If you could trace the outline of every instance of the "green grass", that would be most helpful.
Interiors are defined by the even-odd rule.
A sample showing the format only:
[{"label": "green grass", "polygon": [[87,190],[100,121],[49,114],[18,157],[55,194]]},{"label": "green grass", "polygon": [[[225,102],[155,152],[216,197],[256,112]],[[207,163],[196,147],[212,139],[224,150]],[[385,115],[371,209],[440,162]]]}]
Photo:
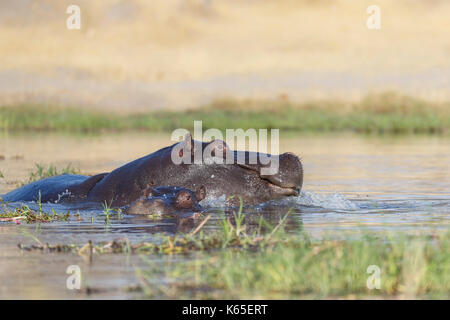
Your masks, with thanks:
[{"label": "green grass", "polygon": [[104,223],[105,221],[105,225],[109,225],[110,223],[110,219],[113,214],[115,214],[119,220],[121,219],[122,211],[120,208],[115,208],[111,207],[111,204],[108,204],[105,200],[102,204],[103,208],[103,212],[105,216]]},{"label": "green grass", "polygon": [[[167,284],[162,289],[147,284],[146,291],[149,296],[164,295],[168,298],[194,298],[248,299],[255,298],[266,299],[347,297],[422,298],[449,298],[450,278],[450,262],[449,245],[450,235],[446,234],[433,240],[422,238],[378,239],[369,235],[358,240],[336,241],[329,240],[297,242],[295,246],[281,243],[255,251],[225,250],[208,254],[198,253],[193,260],[172,262],[168,259],[163,267],[156,268],[149,265],[149,269],[140,272],[144,283],[149,284],[157,278],[162,278]],[[368,276],[367,268],[373,264],[380,268],[380,289],[369,290],[366,284]]]},{"label": "green grass", "polygon": [[39,180],[46,178],[63,174],[80,174],[80,170],[77,168],[73,168],[70,163],[65,167],[58,169],[58,167],[53,164],[43,165],[36,162],[34,171],[31,171],[28,178],[20,184],[23,185]]},{"label": "green grass", "polygon": [[[300,226],[298,234],[286,233],[284,229],[287,215],[275,226],[271,226],[261,218],[259,227],[250,232],[244,222],[243,216],[240,210],[231,223],[230,218],[223,218],[220,230],[212,235],[199,234],[195,242],[188,236],[184,241],[191,242],[191,249],[201,251],[191,255],[191,259],[177,260],[168,259],[163,266],[155,267],[150,261],[147,269],[138,269],[137,274],[141,280],[144,292],[150,297],[218,299],[285,299],[342,297],[353,298],[381,297],[386,298],[429,298],[448,299],[450,295],[450,233],[430,236],[410,236],[403,234],[376,236],[367,232],[357,239],[351,238],[340,240],[327,239],[315,240],[309,237]],[[368,267],[374,265],[380,268],[380,289],[367,289]],[[165,285],[159,286],[152,285],[156,279],[164,279]],[[172,247],[176,246],[177,240],[172,238]],[[266,230],[261,234],[261,227]]]},{"label": "green grass", "polygon": [[51,214],[46,213],[42,209],[41,195],[39,191],[38,208],[38,212],[32,209],[28,206],[23,203],[21,207],[17,207],[12,210],[6,207],[4,203],[0,200],[1,209],[0,212],[0,222],[13,222],[20,225],[23,220],[27,223],[42,223],[55,221],[59,220],[68,221],[70,214],[68,210],[65,214],[60,213],[56,213],[53,208]]},{"label": "green grass", "polygon": [[308,132],[321,132],[350,131],[366,133],[391,133],[395,134],[412,133],[448,133],[450,126],[450,103],[437,104],[390,92],[368,96],[355,103],[348,103],[340,101],[317,101],[306,103],[294,103],[285,99],[260,101],[256,100],[239,100],[229,99],[219,100],[195,110],[173,111],[159,111],[137,114],[120,115],[114,113],[45,106],[20,105],[12,107],[0,107],[0,129],[8,131],[41,130],[51,131],[92,132],[103,130],[130,130],[171,131],[177,128],[192,129],[194,120],[203,120],[203,129],[214,128],[223,130],[227,128],[268,128],[277,128],[285,131]]},{"label": "green grass", "polygon": [[[399,233],[376,235],[366,232],[357,239],[344,237],[339,240],[329,238],[317,239],[310,238],[300,227],[298,233],[286,233],[285,228],[286,216],[274,227],[261,218],[257,227],[250,228],[245,222],[245,217],[240,211],[236,214],[223,216],[219,229],[207,232],[203,230],[169,236],[162,234],[151,242],[130,243],[126,238],[98,244],[89,242],[83,246],[59,244],[52,245],[40,243],[30,246],[18,245],[23,251],[60,252],[75,252],[82,255],[103,254],[139,254],[145,266],[135,267],[137,277],[140,283],[140,289],[148,298],[189,299],[255,299],[352,298],[421,298],[450,299],[450,232],[424,236],[413,236]],[[367,289],[368,266],[377,265],[380,270],[380,289]],[[161,263],[155,264],[147,255],[159,255]],[[173,254],[183,254],[179,258],[173,259]]]},{"label": "green grass", "polygon": [[[42,209],[41,194],[39,190],[38,211],[33,210],[26,205],[12,209],[6,207],[2,199],[0,197],[0,222],[14,222],[20,224],[21,220],[29,223],[50,222],[58,220],[68,221],[70,215],[68,210],[66,214],[60,213],[56,213],[53,208],[51,214],[46,213]],[[19,183],[19,187],[35,181],[46,178],[62,174],[80,174],[80,169],[74,168],[69,164],[65,167],[58,169],[55,165],[51,164],[45,165],[37,163],[35,165],[35,170],[30,172],[29,176],[26,180]],[[0,171],[0,177],[3,178]]]}]

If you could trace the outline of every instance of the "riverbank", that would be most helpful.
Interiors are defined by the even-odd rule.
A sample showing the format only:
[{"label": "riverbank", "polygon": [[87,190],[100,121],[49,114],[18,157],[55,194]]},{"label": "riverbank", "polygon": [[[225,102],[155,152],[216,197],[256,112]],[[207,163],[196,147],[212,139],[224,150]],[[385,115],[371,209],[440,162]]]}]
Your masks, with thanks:
[{"label": "riverbank", "polygon": [[[404,232],[375,234],[362,230],[358,238],[344,236],[340,239],[330,238],[314,239],[304,232],[303,225],[299,222],[296,232],[285,233],[287,213],[276,225],[272,225],[260,216],[257,224],[246,223],[252,217],[239,212],[219,218],[219,227],[214,231],[200,232],[203,222],[189,233],[179,233],[175,235],[154,235],[154,240],[150,242],[131,243],[127,238],[100,243],[88,243],[81,245],[63,243],[45,244],[32,234],[28,235],[36,241],[31,245],[18,245],[25,257],[35,251],[45,254],[77,254],[89,261],[100,261],[104,255],[118,255],[125,259],[138,255],[141,261],[134,266],[137,283],[131,286],[145,298],[188,299],[319,299],[333,298],[354,299],[448,299],[449,232],[434,232],[429,235],[409,235]],[[79,293],[101,292],[100,288],[88,285]],[[115,290],[128,291],[130,285]],[[120,216],[112,217],[121,220]],[[155,258],[160,262],[155,264]]]},{"label": "riverbank", "polygon": [[211,104],[190,110],[176,111],[159,111],[140,113],[121,114],[45,105],[21,105],[0,107],[0,131],[49,131],[82,132],[141,130],[155,132],[169,132],[178,128],[192,129],[194,120],[203,120],[203,129],[216,128],[223,130],[229,128],[265,128],[269,129],[276,128],[284,131],[303,132],[342,132],[347,131],[361,133],[402,134],[420,133],[437,134],[448,134],[450,126],[450,103],[434,103],[392,92],[388,92],[380,94],[369,95],[356,102],[334,101],[328,100],[297,103],[290,101],[288,97],[281,96],[276,100],[247,100],[227,99],[217,100]]}]

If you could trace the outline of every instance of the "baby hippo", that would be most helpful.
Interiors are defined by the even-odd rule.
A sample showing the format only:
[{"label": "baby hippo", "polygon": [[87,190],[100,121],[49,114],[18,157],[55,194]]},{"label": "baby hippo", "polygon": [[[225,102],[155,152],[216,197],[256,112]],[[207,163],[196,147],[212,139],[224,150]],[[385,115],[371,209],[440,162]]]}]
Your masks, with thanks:
[{"label": "baby hippo", "polygon": [[160,216],[174,214],[181,217],[185,215],[192,215],[202,210],[202,208],[198,202],[205,198],[206,190],[204,186],[200,187],[195,193],[188,189],[179,187],[170,187],[166,186],[152,187],[148,186],[143,192],[143,195],[138,199],[123,208],[124,213],[138,215],[156,215]]}]

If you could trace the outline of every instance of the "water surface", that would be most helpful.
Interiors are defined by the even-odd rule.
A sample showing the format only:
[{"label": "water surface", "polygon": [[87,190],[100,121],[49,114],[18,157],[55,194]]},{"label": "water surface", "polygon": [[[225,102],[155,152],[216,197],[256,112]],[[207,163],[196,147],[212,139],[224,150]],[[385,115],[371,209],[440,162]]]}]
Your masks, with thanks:
[{"label": "water surface", "polygon": [[[275,223],[289,210],[293,209],[289,219],[289,231],[294,233],[302,229],[314,237],[330,236],[334,237],[359,236],[363,230],[379,233],[395,233],[428,234],[450,230],[450,138],[429,136],[377,137],[346,134],[336,135],[298,135],[286,134],[281,139],[280,152],[291,151],[301,156],[305,170],[304,187],[301,196],[244,209],[250,222],[260,215]],[[105,290],[88,296],[94,298],[140,298],[139,294],[122,290],[128,285],[136,284],[135,268],[144,268],[145,264],[137,255],[96,255],[92,263],[75,254],[49,254],[22,252],[17,247],[17,243],[34,244],[31,234],[44,243],[70,243],[83,244],[90,240],[97,242],[126,237],[133,242],[154,240],[154,233],[174,234],[180,231],[172,220],[153,221],[143,217],[112,218],[107,226],[101,206],[85,208],[81,207],[67,207],[60,204],[45,205],[43,210],[63,212],[68,209],[73,213],[79,212],[81,219],[40,224],[28,224],[0,223],[0,298],[86,298],[85,295],[66,289],[66,268],[70,265],[79,265],[83,273],[83,284]],[[0,180],[0,195],[15,188],[19,182],[25,180],[36,163],[47,164],[51,163],[63,168],[69,163],[88,175],[108,171],[172,143],[168,134],[128,133],[100,134],[92,136],[43,133],[0,135],[0,170],[5,178]],[[204,229],[214,231],[223,208],[222,199],[209,199],[203,203],[213,216]],[[156,265],[165,259],[188,259],[181,257],[162,258],[156,255],[150,257]],[[13,202],[10,206],[21,205]]]}]

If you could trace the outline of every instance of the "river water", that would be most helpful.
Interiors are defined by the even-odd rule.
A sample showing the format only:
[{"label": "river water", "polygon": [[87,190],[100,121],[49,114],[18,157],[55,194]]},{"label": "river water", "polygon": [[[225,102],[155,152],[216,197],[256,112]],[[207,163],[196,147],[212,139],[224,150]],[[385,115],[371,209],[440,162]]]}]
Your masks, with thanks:
[{"label": "river water", "polygon": [[[300,227],[313,237],[357,237],[364,231],[395,234],[400,231],[412,234],[429,234],[448,231],[450,226],[450,137],[426,136],[365,136],[348,134],[328,135],[305,135],[281,134],[280,152],[292,151],[302,157],[305,173],[303,190],[300,196],[244,209],[249,217],[263,215],[267,220],[275,222],[291,208],[287,230],[295,233]],[[0,298],[57,298],[140,298],[139,293],[127,292],[123,288],[137,283],[135,268],[144,267],[138,255],[96,255],[94,261],[90,262],[75,254],[54,254],[35,252],[23,252],[17,248],[17,243],[32,244],[36,241],[33,236],[43,243],[68,243],[83,244],[90,240],[97,242],[126,237],[131,241],[152,241],[153,234],[162,232],[173,234],[181,231],[170,220],[154,221],[141,217],[112,218],[107,226],[102,208],[68,208],[59,204],[43,204],[44,211],[64,212],[68,209],[73,213],[79,212],[82,219],[39,224],[0,222]],[[27,178],[35,163],[54,164],[60,168],[70,164],[88,175],[108,171],[172,143],[168,134],[124,133],[89,135],[77,135],[46,133],[9,134],[3,133],[0,137],[0,171],[5,178],[0,178],[0,194],[10,191]],[[71,265],[79,265],[83,275],[83,285],[103,289],[88,296],[66,288],[66,268]],[[203,204],[213,217],[205,227],[206,231],[215,229],[223,203],[222,199],[207,199]],[[157,265],[163,258],[155,255],[150,257]],[[12,207],[20,204],[7,204]]]}]

